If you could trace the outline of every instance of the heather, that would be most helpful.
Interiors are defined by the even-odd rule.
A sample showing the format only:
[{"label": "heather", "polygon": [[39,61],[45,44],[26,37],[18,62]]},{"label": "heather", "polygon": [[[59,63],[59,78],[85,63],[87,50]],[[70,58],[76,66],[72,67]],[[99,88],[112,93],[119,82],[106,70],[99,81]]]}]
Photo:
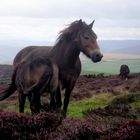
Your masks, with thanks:
[{"label": "heather", "polygon": [[89,109],[83,112],[83,118],[76,118],[68,117],[64,119],[62,117],[59,113],[49,113],[43,112],[37,115],[31,116],[32,115],[22,114],[13,112],[0,112],[0,136],[2,140],[9,139],[7,140],[14,139],[31,139],[36,140],[34,139],[40,140],[44,139],[51,140],[86,140],[84,139],[91,140],[96,139],[100,140],[105,139],[103,140],[112,139],[118,139],[122,140],[127,139],[138,139],[140,136],[140,108],[135,108],[130,104],[135,100],[139,98],[139,94],[134,95],[126,95],[113,99],[108,105],[103,108]]}]

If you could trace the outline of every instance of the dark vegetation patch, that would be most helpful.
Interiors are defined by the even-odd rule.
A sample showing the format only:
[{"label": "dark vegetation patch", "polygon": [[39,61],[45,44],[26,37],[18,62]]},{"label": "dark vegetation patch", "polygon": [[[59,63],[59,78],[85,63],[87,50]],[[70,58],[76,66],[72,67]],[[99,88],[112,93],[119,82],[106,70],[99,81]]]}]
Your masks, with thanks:
[{"label": "dark vegetation patch", "polygon": [[100,137],[100,140],[139,140],[140,136],[140,121],[137,121],[133,120],[135,121],[130,121],[120,126],[120,127],[109,130],[107,133]]},{"label": "dark vegetation patch", "polygon": [[78,140],[85,139],[94,139],[98,138],[100,133],[102,133],[98,129],[89,123],[83,120],[75,119],[66,119],[61,122],[61,120],[57,115],[48,113],[41,113],[38,115],[33,117],[21,114],[15,113],[0,113],[0,134],[1,140],[5,140],[6,139],[10,140],[15,139],[20,139],[24,140],[29,139],[37,140],[41,139],[54,140],[75,140],[80,139]]},{"label": "dark vegetation patch", "polygon": [[57,114],[47,113],[41,113],[37,115],[32,117],[24,114],[16,113],[5,112],[1,112],[0,115],[0,138],[4,140],[6,139],[10,140],[11,139],[26,139],[28,138],[35,139],[39,138],[41,132],[47,131],[48,133],[56,129],[57,127],[61,122],[61,118],[56,115]]}]

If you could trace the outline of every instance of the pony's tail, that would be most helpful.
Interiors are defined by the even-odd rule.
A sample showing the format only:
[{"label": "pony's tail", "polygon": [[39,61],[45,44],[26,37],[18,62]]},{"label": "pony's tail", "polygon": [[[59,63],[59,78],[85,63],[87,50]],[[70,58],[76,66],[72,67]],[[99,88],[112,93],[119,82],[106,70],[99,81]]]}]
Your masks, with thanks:
[{"label": "pony's tail", "polygon": [[17,67],[13,72],[11,80],[11,84],[10,82],[9,87],[2,92],[0,94],[0,101],[5,99],[9,97],[11,95],[16,91],[16,87],[15,82]]}]

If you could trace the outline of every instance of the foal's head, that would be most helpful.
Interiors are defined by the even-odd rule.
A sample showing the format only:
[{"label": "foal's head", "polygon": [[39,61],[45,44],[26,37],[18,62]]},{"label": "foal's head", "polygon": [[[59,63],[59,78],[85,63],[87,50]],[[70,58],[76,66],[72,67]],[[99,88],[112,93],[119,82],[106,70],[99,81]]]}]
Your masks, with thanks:
[{"label": "foal's head", "polygon": [[61,33],[62,33],[60,37],[62,39],[66,38],[64,39],[68,41],[72,41],[76,44],[77,48],[81,51],[87,56],[92,59],[93,62],[97,62],[101,60],[103,56],[100,51],[100,49],[97,42],[97,36],[93,30],[92,31],[92,27],[94,23],[94,20],[91,24],[87,25],[84,21],[83,23],[82,20],[77,20],[79,21],[76,21],[70,24],[70,26],[62,31]]}]

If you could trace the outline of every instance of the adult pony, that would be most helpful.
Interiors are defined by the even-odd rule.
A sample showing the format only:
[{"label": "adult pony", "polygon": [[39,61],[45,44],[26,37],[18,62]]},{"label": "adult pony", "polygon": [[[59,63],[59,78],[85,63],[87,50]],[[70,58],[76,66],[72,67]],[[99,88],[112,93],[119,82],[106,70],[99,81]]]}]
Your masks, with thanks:
[{"label": "adult pony", "polygon": [[[20,63],[24,61],[31,61],[39,56],[46,58],[50,57],[48,58],[58,67],[59,71],[59,84],[57,89],[56,100],[54,101],[54,105],[56,102],[56,106],[60,108],[62,104],[61,99],[61,90],[65,88],[65,93],[63,109],[63,115],[66,116],[67,109],[69,102],[70,95],[72,90],[73,89],[77,79],[79,77],[81,70],[81,63],[79,57],[80,52],[82,52],[94,62],[100,62],[103,56],[101,53],[97,41],[97,37],[95,33],[92,29],[92,28],[94,21],[90,24],[88,25],[84,22],[82,20],[78,20],[71,23],[67,28],[60,32],[60,34],[54,47],[52,48],[41,46],[30,46],[25,48],[18,53],[15,58],[13,64],[14,68]],[[8,95],[10,96],[12,93],[9,92]],[[2,95],[0,95],[0,99]]]},{"label": "adult pony", "polygon": [[120,74],[119,74],[122,79],[127,79],[130,72],[130,70],[128,66],[128,65],[123,64],[122,66],[121,64],[120,70]]}]

